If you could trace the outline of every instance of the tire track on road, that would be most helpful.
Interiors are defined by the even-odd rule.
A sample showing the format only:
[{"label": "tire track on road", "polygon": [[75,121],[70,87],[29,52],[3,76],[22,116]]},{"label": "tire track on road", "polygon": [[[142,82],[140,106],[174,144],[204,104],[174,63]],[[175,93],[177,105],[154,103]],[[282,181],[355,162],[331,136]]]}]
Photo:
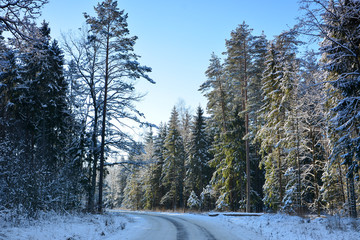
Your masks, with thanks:
[{"label": "tire track on road", "polygon": [[180,223],[180,221],[182,221],[188,224],[194,225],[195,226],[203,233],[207,240],[217,240],[207,229],[202,226],[198,225],[198,224],[187,221],[185,219],[179,218],[176,220],[173,218],[165,216],[161,216],[157,215],[155,216],[168,220],[166,221],[170,221],[176,227],[177,231],[177,240],[190,240],[189,238],[189,234],[187,233],[185,224],[184,223]]},{"label": "tire track on road", "polygon": [[177,240],[188,240],[188,232],[186,230],[184,225],[173,219],[169,217],[162,216],[156,215],[156,217],[162,218],[170,222],[176,227],[177,233]]},{"label": "tire track on road", "polygon": [[[154,234],[151,232],[146,235],[147,239],[156,240],[162,235],[158,235],[164,231],[161,229],[168,229],[163,233],[167,235],[167,239],[180,240],[194,240],[192,239],[201,240],[218,240],[211,232],[211,231],[201,224],[176,215],[166,215],[154,213],[142,213],[136,212],[134,213],[126,213],[123,215],[128,215],[129,219],[133,216],[138,216],[144,218],[149,221],[157,223],[156,226],[158,233]],[[174,229],[171,231],[169,236],[169,229]],[[161,237],[165,237],[164,235]]]}]

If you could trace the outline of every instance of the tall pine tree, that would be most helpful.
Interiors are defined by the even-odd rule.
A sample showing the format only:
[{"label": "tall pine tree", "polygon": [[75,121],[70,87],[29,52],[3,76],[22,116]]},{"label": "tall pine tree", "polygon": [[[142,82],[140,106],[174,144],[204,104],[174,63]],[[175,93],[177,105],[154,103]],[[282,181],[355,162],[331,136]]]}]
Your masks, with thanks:
[{"label": "tall pine tree", "polygon": [[[95,7],[96,17],[92,17],[85,13],[86,22],[89,24],[92,41],[97,42],[99,47],[99,58],[97,63],[102,77],[102,92],[101,107],[102,111],[101,128],[100,160],[99,169],[99,190],[98,211],[102,213],[103,207],[103,198],[102,194],[103,190],[104,168],[105,161],[108,150],[110,141],[113,148],[121,150],[126,150],[132,140],[124,131],[120,131],[116,124],[125,126],[121,119],[129,119],[141,124],[139,117],[143,115],[133,106],[133,102],[139,100],[140,96],[134,95],[134,79],[143,78],[154,84],[147,74],[151,69],[145,66],[141,66],[136,60],[140,57],[133,53],[135,43],[137,36],[129,37],[129,31],[127,21],[127,14],[122,10],[118,10],[117,1],[109,0],[104,0]],[[111,135],[105,133],[111,131]]]}]

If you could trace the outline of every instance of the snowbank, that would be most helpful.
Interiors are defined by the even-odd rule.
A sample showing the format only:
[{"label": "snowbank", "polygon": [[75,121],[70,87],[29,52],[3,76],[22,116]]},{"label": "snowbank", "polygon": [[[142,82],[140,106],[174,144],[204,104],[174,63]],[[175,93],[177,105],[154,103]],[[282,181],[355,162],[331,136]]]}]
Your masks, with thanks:
[{"label": "snowbank", "polygon": [[114,239],[118,240],[127,235],[127,225],[133,221],[120,214],[112,213],[113,214],[97,215],[85,214],[71,215],[44,214],[38,221],[22,219],[18,218],[12,221],[6,220],[4,216],[0,217],[0,240],[22,240],[26,239],[31,240],[83,240]]},{"label": "snowbank", "polygon": [[[360,239],[360,219],[341,218],[337,216],[332,216],[324,218],[313,218],[315,219],[296,217],[298,216],[291,216],[280,214],[266,214],[259,216],[252,216],[232,217],[220,215],[218,217],[224,225],[225,223],[231,231],[237,231],[239,225],[253,232],[258,233],[268,240],[297,239],[311,240],[334,239],[339,240],[343,239],[345,240]],[[241,232],[239,232],[239,236],[241,236]]]},{"label": "snowbank", "polygon": [[[200,222],[209,227],[213,228],[219,226],[226,231],[230,231],[241,239],[252,239],[252,236],[263,236],[265,240],[298,239],[311,240],[330,239],[345,240],[360,239],[360,219],[341,218],[337,216],[320,218],[302,218],[295,216],[291,216],[280,214],[265,214],[257,216],[250,216],[245,214],[225,213],[214,213],[210,216],[207,214],[182,214],[164,213],[162,214],[177,215],[184,219],[195,222]],[[24,219],[17,218],[17,222],[0,216],[0,240],[21,240],[25,239],[32,240],[89,240],[104,239],[108,240],[129,239],[136,239],[136,233],[140,231],[147,223],[140,217],[135,218],[131,217],[125,212],[118,212],[114,211],[103,215],[92,215],[88,214],[72,215],[66,215],[46,214],[37,221],[31,221]],[[261,238],[256,237],[256,240]]]}]

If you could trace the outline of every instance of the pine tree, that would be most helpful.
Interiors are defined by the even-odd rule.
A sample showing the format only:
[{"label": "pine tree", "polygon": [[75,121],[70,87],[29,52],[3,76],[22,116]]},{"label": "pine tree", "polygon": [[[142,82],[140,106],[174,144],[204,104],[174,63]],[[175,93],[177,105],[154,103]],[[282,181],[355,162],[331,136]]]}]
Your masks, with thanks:
[{"label": "pine tree", "polygon": [[[86,22],[90,26],[90,30],[92,41],[99,43],[99,69],[103,72],[102,87],[102,107],[100,156],[99,177],[99,192],[98,211],[102,212],[103,208],[102,203],[102,197],[104,173],[104,166],[106,155],[105,145],[107,145],[105,136],[110,125],[110,129],[118,129],[114,123],[122,124],[120,119],[127,118],[139,123],[141,122],[138,117],[143,115],[133,107],[133,102],[140,98],[134,94],[134,79],[143,78],[152,83],[154,83],[146,73],[152,70],[147,66],[142,66],[137,62],[138,56],[133,53],[135,42],[138,37],[128,37],[129,33],[127,21],[127,15],[123,10],[119,10],[117,6],[117,1],[109,0],[104,0],[95,7],[96,17],[92,17],[85,13]],[[113,143],[113,147],[124,150],[127,146],[126,140],[129,141],[130,137],[124,132],[114,130],[111,136],[107,135],[108,141]]]},{"label": "pine tree", "polygon": [[248,136],[249,130],[248,97],[249,76],[249,72],[251,61],[250,51],[252,38],[251,31],[253,30],[244,22],[235,29],[237,30],[231,32],[231,39],[226,41],[227,52],[226,69],[227,70],[232,83],[231,84],[232,95],[235,97],[233,101],[233,110],[239,106],[241,106],[244,113],[245,137],[246,174],[246,179],[247,183],[246,190],[246,211],[251,212],[251,183],[250,160],[250,146]]}]

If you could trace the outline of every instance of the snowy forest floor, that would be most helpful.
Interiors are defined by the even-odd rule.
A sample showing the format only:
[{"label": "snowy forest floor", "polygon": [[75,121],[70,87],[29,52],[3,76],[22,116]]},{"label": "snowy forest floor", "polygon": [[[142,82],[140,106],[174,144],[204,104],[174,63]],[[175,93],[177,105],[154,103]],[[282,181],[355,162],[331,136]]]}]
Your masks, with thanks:
[{"label": "snowy forest floor", "polygon": [[[25,239],[32,240],[91,240],[104,239],[108,240],[129,239],[135,239],[136,233],[142,230],[147,223],[144,219],[130,217],[124,212],[111,211],[103,215],[80,214],[74,215],[42,214],[38,220],[29,220],[18,216],[14,217],[4,214],[0,214],[0,240],[21,240]],[[316,239],[332,239],[343,240],[360,239],[360,219],[356,219],[342,218],[338,216],[331,216],[319,218],[303,218],[295,216],[290,216],[282,214],[266,214],[259,216],[227,216],[222,213],[216,216],[209,216],[208,213],[197,214],[181,213],[161,213],[170,216],[179,215],[185,218],[215,224],[222,228],[232,232],[234,236],[239,236],[239,239],[249,239],[244,231],[251,232],[266,239]]]}]

